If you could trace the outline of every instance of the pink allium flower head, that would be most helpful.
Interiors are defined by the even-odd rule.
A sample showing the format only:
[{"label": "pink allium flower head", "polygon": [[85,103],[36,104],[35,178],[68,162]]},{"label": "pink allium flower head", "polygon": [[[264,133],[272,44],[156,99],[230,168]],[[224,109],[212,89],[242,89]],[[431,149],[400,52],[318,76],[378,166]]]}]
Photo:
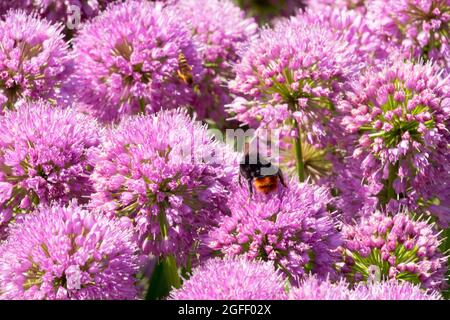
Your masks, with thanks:
[{"label": "pink allium flower head", "polygon": [[388,56],[388,52],[385,48],[389,45],[383,41],[380,35],[369,28],[365,15],[357,11],[341,8],[324,7],[319,9],[306,9],[305,12],[300,12],[293,20],[303,20],[311,24],[320,23],[323,28],[331,30],[336,34],[343,38],[348,44],[347,50],[354,52],[353,63],[368,64],[375,64],[384,59]]},{"label": "pink allium flower head", "polygon": [[375,281],[367,283],[359,283],[352,289],[348,282],[341,278],[338,282],[331,282],[329,279],[321,280],[314,276],[309,276],[300,283],[298,287],[292,287],[289,292],[289,299],[292,300],[438,300],[442,299],[441,295],[436,291],[428,292],[409,282],[401,282],[393,280],[389,281]]},{"label": "pink allium flower head", "polygon": [[367,300],[441,300],[442,296],[436,291],[426,292],[417,285],[415,285],[409,282],[389,281],[384,281],[380,282],[373,282],[365,284],[360,282],[353,291],[355,295]]},{"label": "pink allium flower head", "polygon": [[[324,124],[330,120],[334,103],[345,83],[358,67],[354,62],[354,53],[347,49],[348,44],[337,35],[318,24],[311,24],[297,19],[292,21],[281,21],[272,29],[266,28],[261,31],[259,37],[254,37],[241,52],[242,56],[242,61],[235,65],[236,79],[230,82],[230,89],[239,96],[229,107],[229,111],[235,115],[235,119],[252,126],[267,127],[272,128],[276,125],[291,124],[293,119],[299,123],[302,131],[307,133],[308,143],[313,144],[327,144],[334,136],[330,131],[333,126]],[[295,134],[292,129],[289,133]]]},{"label": "pink allium flower head", "polygon": [[2,4],[0,4],[0,14],[12,8],[17,9],[23,9],[29,12],[35,11],[42,16],[54,22],[59,22],[66,23],[72,13],[74,17],[79,13],[74,11],[79,10],[80,19],[85,20],[83,19],[91,18],[96,15],[105,8],[108,3],[117,0],[2,0]]},{"label": "pink allium flower head", "polygon": [[170,298],[174,300],[286,300],[285,286],[285,282],[281,274],[276,271],[272,263],[259,261],[250,261],[242,257],[240,258],[226,258],[223,260],[217,258],[208,260],[202,265],[196,268],[189,280],[185,281],[182,288],[172,291]]},{"label": "pink allium flower head", "polygon": [[326,207],[331,199],[328,189],[312,185],[291,183],[288,188],[280,188],[279,192],[266,195],[261,193],[254,194],[250,202],[248,193],[245,188],[238,189],[230,198],[228,204],[231,211],[231,216],[224,216],[218,227],[212,230],[204,240],[205,246],[205,253],[222,254],[230,256],[243,255],[250,259],[274,261],[275,265],[283,270],[291,277],[300,278],[310,271],[316,273],[321,277],[334,273],[333,265],[338,259],[336,250],[340,243],[340,238],[333,221]]},{"label": "pink allium flower head", "polygon": [[239,60],[237,53],[239,47],[256,33],[258,26],[253,18],[246,18],[245,13],[230,0],[211,0],[207,1],[187,0],[179,0],[177,6],[181,15],[190,27],[194,39],[198,45],[206,75],[199,85],[199,93],[193,103],[198,116],[202,118],[209,117],[218,122],[224,121],[227,116],[223,106],[231,102],[231,96],[227,87],[227,82],[235,76],[231,66]]},{"label": "pink allium flower head", "polygon": [[342,250],[344,261],[344,265],[341,270],[351,282],[366,281],[373,278],[380,280],[396,279],[402,281],[407,281],[418,284],[425,288],[439,291],[446,286],[445,273],[447,269],[446,262],[447,258],[439,251],[440,239],[433,226],[425,221],[417,221],[410,218],[406,212],[400,212],[392,217],[377,211],[373,215],[361,219],[360,223],[353,225],[343,225],[344,244]]},{"label": "pink allium flower head", "polygon": [[[73,78],[74,86],[79,87],[76,93],[80,101],[90,106],[93,113],[105,121],[116,120],[122,115],[143,112],[152,113],[162,109],[168,109],[191,104],[194,96],[194,86],[202,77],[202,67],[197,48],[193,44],[189,31],[178,15],[176,10],[161,3],[152,3],[145,1],[127,1],[127,2],[109,6],[103,13],[85,24],[80,30],[74,41],[74,49],[77,61],[77,67]],[[191,69],[194,84],[189,84],[180,77],[180,61],[183,61],[183,54],[186,61],[185,69]]]},{"label": "pink allium flower head", "polygon": [[379,202],[376,195],[380,190],[380,186],[377,184],[372,185],[364,182],[363,175],[358,163],[351,158],[345,157],[332,157],[333,174],[320,180],[319,183],[328,187],[333,190],[336,195],[333,202],[333,207],[338,211],[340,219],[347,223],[352,223],[362,217],[370,215],[377,209]]},{"label": "pink allium flower head", "polygon": [[71,59],[69,55],[68,46],[64,41],[61,31],[62,26],[50,24],[47,20],[41,20],[35,15],[29,15],[21,11],[10,11],[0,22],[0,110],[13,109],[15,102],[22,98],[29,100],[41,98],[51,100],[61,97],[60,88],[71,71]]},{"label": "pink allium flower head", "polygon": [[403,48],[404,53],[408,56],[412,53],[413,57],[421,57],[435,60],[442,60],[445,64],[445,57],[448,56],[450,48],[449,37],[450,9],[450,0],[398,0],[394,1],[386,0],[375,0],[370,3],[368,10],[368,21],[370,21],[374,30],[377,30],[391,42],[395,42]]},{"label": "pink allium flower head", "polygon": [[343,279],[341,279],[337,282],[333,282],[328,279],[318,279],[315,275],[309,276],[302,280],[297,287],[292,287],[289,292],[289,299],[292,300],[358,300],[359,298],[356,294],[349,289],[349,284]]},{"label": "pink allium flower head", "polygon": [[321,10],[325,8],[337,8],[341,9],[354,10],[360,13],[364,14],[367,12],[367,8],[371,1],[372,0],[308,0],[307,3],[308,8],[310,8],[316,11]]},{"label": "pink allium flower head", "polygon": [[419,202],[424,210],[429,210],[438,217],[442,226],[446,226],[450,221],[450,212],[441,212],[437,207],[445,207],[447,200],[442,185],[448,185],[450,168],[450,154],[447,149],[450,139],[448,128],[450,117],[450,94],[449,77],[443,78],[438,67],[430,63],[424,64],[415,64],[396,60],[392,65],[386,65],[381,71],[369,70],[353,85],[353,93],[349,93],[346,100],[339,106],[345,115],[341,123],[349,134],[358,133],[352,153],[355,160],[361,163],[363,178],[371,184],[385,185],[379,196],[385,204],[389,202],[390,207],[401,203],[416,211]]},{"label": "pink allium flower head", "polygon": [[16,214],[29,212],[39,203],[48,204],[52,201],[56,200],[66,203],[75,198],[85,202],[92,189],[92,184],[88,182],[93,166],[87,155],[100,143],[98,125],[94,120],[76,112],[72,109],[59,109],[44,102],[40,101],[21,104],[16,111],[7,111],[0,121],[0,225],[5,224]]},{"label": "pink allium flower head", "polygon": [[160,112],[154,115],[132,117],[124,119],[119,126],[106,132],[101,150],[96,156],[96,165],[92,178],[96,192],[92,196],[92,205],[112,214],[131,217],[137,226],[143,251],[157,255],[175,254],[180,263],[184,263],[201,231],[206,231],[226,210],[225,202],[233,178],[237,173],[237,156],[226,146],[214,140],[207,132],[206,127],[190,119],[186,112],[178,110]]},{"label": "pink allium flower head", "polygon": [[138,250],[131,221],[125,218],[120,219],[111,219],[98,212],[89,212],[74,204],[67,206],[42,207],[32,214],[27,215],[19,222],[11,225],[9,238],[0,247],[0,299],[74,299],[78,300],[95,299],[135,299],[138,294],[134,284],[141,260],[136,254]]}]

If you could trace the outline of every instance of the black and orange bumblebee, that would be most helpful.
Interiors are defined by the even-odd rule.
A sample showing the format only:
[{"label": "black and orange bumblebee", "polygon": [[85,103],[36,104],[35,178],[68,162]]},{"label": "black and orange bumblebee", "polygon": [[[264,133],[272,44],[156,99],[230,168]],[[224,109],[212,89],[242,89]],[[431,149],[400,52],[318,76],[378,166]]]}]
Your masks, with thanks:
[{"label": "black and orange bumblebee", "polygon": [[241,182],[241,178],[247,179],[250,196],[251,198],[253,194],[253,187],[259,192],[267,194],[277,190],[280,182],[285,188],[286,186],[283,177],[282,171],[268,160],[259,154],[254,154],[246,153],[241,161],[240,166],[239,184],[242,186]]}]

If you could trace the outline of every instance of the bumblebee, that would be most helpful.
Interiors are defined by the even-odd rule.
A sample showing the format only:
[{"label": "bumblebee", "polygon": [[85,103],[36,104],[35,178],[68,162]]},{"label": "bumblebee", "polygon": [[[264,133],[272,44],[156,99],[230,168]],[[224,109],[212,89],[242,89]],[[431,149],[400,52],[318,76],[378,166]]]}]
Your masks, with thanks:
[{"label": "bumblebee", "polygon": [[184,54],[180,52],[178,58],[179,70],[178,68],[177,73],[180,79],[185,83],[189,85],[192,85],[193,83],[192,66],[189,65]]},{"label": "bumblebee", "polygon": [[276,190],[279,186],[279,182],[285,187],[286,187],[281,170],[259,154],[252,154],[246,153],[243,160],[240,165],[239,183],[242,187],[241,178],[247,179],[250,196],[251,198],[253,194],[253,185],[257,192],[261,192],[267,194]]}]

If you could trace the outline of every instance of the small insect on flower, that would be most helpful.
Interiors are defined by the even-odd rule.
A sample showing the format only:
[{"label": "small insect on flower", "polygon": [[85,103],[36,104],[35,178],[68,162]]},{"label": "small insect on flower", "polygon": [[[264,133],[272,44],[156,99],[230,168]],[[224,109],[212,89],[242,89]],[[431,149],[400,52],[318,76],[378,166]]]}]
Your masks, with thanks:
[{"label": "small insect on flower", "polygon": [[180,52],[178,58],[179,70],[178,68],[177,73],[181,80],[185,83],[189,85],[192,85],[193,83],[192,66],[188,64],[186,57],[182,52]]},{"label": "small insect on flower", "polygon": [[241,177],[245,178],[248,182],[250,197],[253,195],[253,184],[257,191],[267,194],[276,190],[279,186],[278,182],[280,181],[283,186],[286,187],[281,170],[267,159],[258,153],[250,153],[246,152],[243,159],[240,164],[239,184],[241,185]]}]

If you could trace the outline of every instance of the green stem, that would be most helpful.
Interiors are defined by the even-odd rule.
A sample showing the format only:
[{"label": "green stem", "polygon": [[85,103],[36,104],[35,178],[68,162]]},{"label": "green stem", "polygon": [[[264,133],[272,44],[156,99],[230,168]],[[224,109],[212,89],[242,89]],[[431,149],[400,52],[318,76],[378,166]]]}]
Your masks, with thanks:
[{"label": "green stem", "polygon": [[168,232],[167,223],[165,217],[165,212],[164,207],[161,207],[159,211],[158,217],[158,221],[160,226],[161,237],[164,242],[168,236]]},{"label": "green stem", "polygon": [[387,183],[386,200],[386,205],[392,199],[396,199],[396,194],[393,184],[396,178],[397,178],[398,168],[399,167],[398,162],[396,164],[392,165],[390,165],[389,170],[389,174]]},{"label": "green stem", "polygon": [[297,172],[299,179],[300,183],[305,181],[305,174],[303,158],[302,151],[301,132],[297,120],[293,119],[294,125],[294,130],[295,128],[297,132],[297,136],[298,137],[294,138],[294,149],[296,160],[296,164]]},{"label": "green stem", "polygon": [[181,284],[181,280],[179,275],[178,273],[178,269],[176,261],[174,256],[173,255],[169,255],[169,256],[165,258],[167,267],[165,270],[167,279],[168,279],[170,284],[175,288],[180,288]]},{"label": "green stem", "polygon": [[[177,288],[181,287],[181,281],[178,272],[178,268],[175,259],[173,255],[168,255],[165,259],[166,266],[165,272],[170,284]],[[165,211],[163,206],[160,210],[158,217],[160,224],[160,228],[163,241],[167,240],[168,236],[168,229],[167,222],[165,216]]]},{"label": "green stem", "polygon": [[[444,232],[445,241],[442,243],[443,248],[442,252],[447,255],[450,253],[450,228],[447,228]],[[447,283],[449,284],[448,288],[443,294],[443,295],[445,298],[446,299],[450,299],[450,270],[447,270]],[[448,265],[450,265],[450,255],[447,259]]]},{"label": "green stem", "polygon": [[[155,269],[152,275],[146,297],[146,299],[158,299],[167,297],[170,292],[173,288],[179,288],[181,285],[181,280],[178,272],[178,268],[175,257],[171,254],[163,257],[161,256]],[[162,241],[167,240],[168,234],[168,230],[164,207],[161,207],[158,216]]]},{"label": "green stem", "polygon": [[145,114],[146,113],[145,106],[146,106],[145,101],[143,98],[140,98],[139,101],[139,105],[141,113]]},{"label": "green stem", "polygon": [[168,296],[170,292],[173,288],[179,288],[181,285],[181,281],[179,276],[177,267],[175,259],[173,255],[170,255],[166,257],[161,257],[152,274],[146,296],[146,299],[149,300],[162,299]]}]

